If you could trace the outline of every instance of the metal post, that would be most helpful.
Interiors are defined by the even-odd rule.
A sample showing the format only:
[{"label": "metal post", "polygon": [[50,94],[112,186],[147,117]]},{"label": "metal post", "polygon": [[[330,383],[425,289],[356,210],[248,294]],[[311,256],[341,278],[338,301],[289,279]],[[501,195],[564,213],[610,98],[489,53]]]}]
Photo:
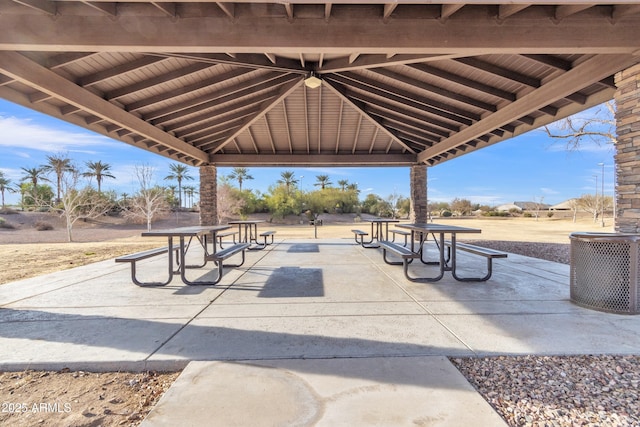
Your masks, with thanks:
[{"label": "metal post", "polygon": [[596,203],[594,215],[594,222],[597,222],[598,206],[598,175],[593,175],[596,181],[595,186],[595,201]]},{"label": "metal post", "polygon": [[604,214],[604,163],[600,163],[598,164],[602,167],[601,180],[601,197],[602,201],[601,208],[601,223],[602,227],[605,227]]}]

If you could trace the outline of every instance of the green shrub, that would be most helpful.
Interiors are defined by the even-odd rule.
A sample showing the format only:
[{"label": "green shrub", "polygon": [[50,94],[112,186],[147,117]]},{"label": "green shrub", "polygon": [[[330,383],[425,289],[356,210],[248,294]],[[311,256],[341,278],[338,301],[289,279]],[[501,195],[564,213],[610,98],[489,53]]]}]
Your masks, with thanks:
[{"label": "green shrub", "polygon": [[443,211],[441,215],[443,217],[450,217],[452,216],[452,212],[447,210],[448,211]]},{"label": "green shrub", "polygon": [[12,224],[8,222],[3,218],[0,218],[0,229],[15,229],[15,226]]},{"label": "green shrub", "polygon": [[523,217],[528,218],[534,217],[533,216],[530,212],[526,212],[523,215]]},{"label": "green shrub", "polygon": [[552,216],[553,218],[554,213],[550,211],[548,212],[547,213],[547,217],[551,218]]}]

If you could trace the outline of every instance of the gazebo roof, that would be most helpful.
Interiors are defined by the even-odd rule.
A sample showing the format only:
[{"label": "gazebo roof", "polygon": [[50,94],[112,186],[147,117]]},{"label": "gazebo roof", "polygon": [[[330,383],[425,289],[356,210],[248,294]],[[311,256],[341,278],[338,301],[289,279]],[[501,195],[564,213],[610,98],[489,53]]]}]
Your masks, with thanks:
[{"label": "gazebo roof", "polygon": [[[615,89],[614,74],[640,61],[640,2],[545,1],[529,3],[517,0],[480,2],[344,1],[317,3],[305,0],[283,1],[153,1],[0,0],[0,97],[144,149],[195,166],[205,164],[244,166],[269,165],[434,165],[518,135],[611,99]],[[308,87],[308,77],[319,78],[320,87]]]}]

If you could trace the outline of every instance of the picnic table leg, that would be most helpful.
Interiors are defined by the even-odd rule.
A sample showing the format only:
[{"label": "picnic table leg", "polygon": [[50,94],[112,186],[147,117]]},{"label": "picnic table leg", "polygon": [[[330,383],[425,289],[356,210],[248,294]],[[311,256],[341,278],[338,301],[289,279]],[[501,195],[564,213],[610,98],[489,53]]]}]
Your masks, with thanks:
[{"label": "picnic table leg", "polygon": [[[444,234],[440,232],[440,245],[439,256],[440,260],[439,265],[439,269],[440,271],[438,275],[431,277],[414,277],[409,274],[408,268],[410,263],[408,259],[404,259],[403,266],[404,274],[407,279],[413,282],[419,282],[417,283],[426,282],[426,283],[435,282],[441,280],[444,275],[445,270],[444,255]],[[420,249],[421,256],[420,258],[423,263],[427,264],[427,262],[423,261],[422,256],[424,251],[425,233],[420,233]],[[414,248],[414,233],[412,230],[412,251]],[[439,264],[436,262],[429,262],[429,264]]]},{"label": "picnic table leg", "polygon": [[[206,257],[207,253],[206,244],[206,236],[204,241],[198,236],[196,236],[197,239],[203,247],[205,251],[202,264],[199,264],[185,265],[186,268],[201,268],[205,266],[207,262]],[[183,260],[186,264],[186,253],[187,253],[192,241],[193,237],[194,236],[191,236],[185,247],[185,256],[184,256]]]},{"label": "picnic table leg", "polygon": [[198,285],[202,286],[213,285],[217,284],[221,280],[223,273],[223,265],[222,261],[217,262],[217,267],[218,275],[214,281],[191,281],[186,278],[186,268],[185,261],[186,251],[185,240],[183,236],[180,236],[180,256],[182,260],[180,267],[180,275],[183,282],[184,283],[191,286]]}]

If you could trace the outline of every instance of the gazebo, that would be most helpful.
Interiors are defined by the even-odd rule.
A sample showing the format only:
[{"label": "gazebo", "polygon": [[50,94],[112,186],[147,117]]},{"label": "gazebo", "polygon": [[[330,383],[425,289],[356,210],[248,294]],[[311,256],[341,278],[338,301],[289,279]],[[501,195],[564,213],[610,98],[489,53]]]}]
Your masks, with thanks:
[{"label": "gazebo", "polygon": [[591,1],[447,1],[441,2],[336,0],[326,4],[307,1],[154,1],[0,0],[0,97],[135,146],[200,168],[202,223],[216,222],[216,166],[402,165],[410,167],[413,219],[425,220],[427,168],[550,123],[614,98],[617,103],[617,231],[637,232],[640,215],[640,177],[635,166],[640,156],[640,2],[620,0],[606,3]]}]

